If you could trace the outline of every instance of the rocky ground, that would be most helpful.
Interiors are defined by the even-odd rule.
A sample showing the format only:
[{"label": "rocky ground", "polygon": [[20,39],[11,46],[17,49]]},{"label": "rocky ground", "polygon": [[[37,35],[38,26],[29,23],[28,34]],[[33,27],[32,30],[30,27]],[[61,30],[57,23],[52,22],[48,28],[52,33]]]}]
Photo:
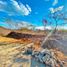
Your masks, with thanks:
[{"label": "rocky ground", "polygon": [[[0,67],[33,67],[33,66],[32,66],[33,64],[31,65],[31,63],[33,62],[31,58],[36,55],[33,52],[32,55],[26,55],[26,54],[24,54],[27,51],[28,47],[30,49],[30,47],[32,48],[31,46],[33,46],[34,43],[29,43],[29,44],[11,43],[11,44],[4,44],[2,43],[0,44]],[[64,65],[66,65],[66,62],[64,61],[67,58],[62,53],[58,51],[55,51],[55,50],[48,50],[48,52],[53,52],[56,53],[56,55],[58,59],[63,61]],[[37,52],[41,52],[42,50],[41,48],[38,48],[38,50],[36,50],[37,48],[35,49],[35,45],[33,50],[34,52],[37,51]],[[37,67],[38,66],[39,67],[38,65],[38,63],[34,67]],[[40,60],[38,61],[37,60],[34,60],[36,61],[39,62]],[[37,59],[40,59],[37,57]],[[41,61],[40,63],[42,63]],[[36,57],[33,57],[36,58]],[[42,66],[43,67],[42,65],[40,67]],[[60,66],[57,66],[60,67]],[[66,67],[66,66],[63,66]],[[40,47],[38,46],[38,47]],[[59,55],[59,54],[61,54]],[[44,65],[45,66],[45,64]],[[32,50],[31,50],[32,51]],[[41,50],[41,51],[40,50]],[[45,61],[45,60],[44,60]]]},{"label": "rocky ground", "polygon": [[[24,48],[25,48],[27,47],[23,44],[19,44],[13,43],[14,44],[9,44],[3,45],[3,43],[1,47],[0,45],[0,67],[22,67],[20,66],[25,67],[30,67],[30,65],[29,61],[28,61],[30,57],[28,56],[23,55],[22,53],[24,52]],[[19,58],[20,59],[26,59],[26,62],[24,61],[17,62],[20,60],[15,60]]]},{"label": "rocky ground", "polygon": [[[43,48],[42,49],[40,43],[41,39],[36,37],[36,38],[32,38],[32,39],[26,39],[24,38],[24,39],[13,39],[13,38],[0,37],[0,67],[46,67],[46,64],[47,64],[47,67],[50,67],[50,66],[48,66],[48,64],[52,63],[51,61],[50,63],[47,63],[47,60],[45,65],[45,61],[47,58],[49,61],[50,59],[56,62],[57,59],[58,61],[64,65],[64,67],[67,67],[67,57],[60,51],[59,50],[54,50],[54,49],[43,49]],[[61,67],[61,66],[59,66],[59,63],[57,63],[58,66],[55,67]],[[43,51],[45,52],[44,56],[41,53],[43,53]],[[55,59],[53,60],[53,57],[55,57],[56,58],[56,60]],[[52,55],[52,58],[50,58],[50,55]],[[49,52],[46,54],[47,51]],[[46,57],[47,55],[48,54],[48,57]],[[27,54],[24,53],[27,52]],[[29,50],[29,52],[27,50]],[[29,54],[28,56],[27,54]],[[41,59],[43,59],[41,60]],[[31,50],[31,51],[30,51]],[[45,51],[44,50],[45,50]],[[36,52],[37,52],[37,53]],[[53,54],[53,55],[52,55]],[[46,58],[45,58],[46,57]],[[48,58],[49,57],[49,58]]]}]

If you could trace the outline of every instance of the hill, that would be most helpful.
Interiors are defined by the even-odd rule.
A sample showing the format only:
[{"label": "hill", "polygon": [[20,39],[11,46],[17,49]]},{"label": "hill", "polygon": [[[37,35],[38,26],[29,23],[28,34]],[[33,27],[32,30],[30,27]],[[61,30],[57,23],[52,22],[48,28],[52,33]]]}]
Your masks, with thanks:
[{"label": "hill", "polygon": [[5,27],[0,27],[0,36],[5,36],[11,32],[11,30],[9,29],[3,28]]},{"label": "hill", "polygon": [[13,32],[17,33],[26,34],[39,35],[44,35],[44,31],[34,31],[27,28],[15,29],[9,29],[2,27],[0,27],[0,36],[6,36],[10,33]]}]

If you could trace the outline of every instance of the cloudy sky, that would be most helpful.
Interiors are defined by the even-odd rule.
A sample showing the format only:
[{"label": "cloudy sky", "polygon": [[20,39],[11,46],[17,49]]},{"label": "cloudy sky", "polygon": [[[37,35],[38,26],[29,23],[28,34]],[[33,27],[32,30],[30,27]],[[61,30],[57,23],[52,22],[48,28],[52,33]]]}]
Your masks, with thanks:
[{"label": "cloudy sky", "polygon": [[[30,23],[32,23],[34,25],[39,26],[43,26],[42,21],[43,18],[47,16],[50,12],[53,13],[57,11],[64,11],[66,7],[66,5],[65,5],[67,1],[67,0],[66,1],[65,3],[65,0],[0,0],[0,26],[6,26],[7,28],[7,23],[4,23],[8,21],[8,23],[11,19],[11,22],[15,23],[19,22],[19,23],[23,21]],[[59,22],[60,23],[63,21]]]}]

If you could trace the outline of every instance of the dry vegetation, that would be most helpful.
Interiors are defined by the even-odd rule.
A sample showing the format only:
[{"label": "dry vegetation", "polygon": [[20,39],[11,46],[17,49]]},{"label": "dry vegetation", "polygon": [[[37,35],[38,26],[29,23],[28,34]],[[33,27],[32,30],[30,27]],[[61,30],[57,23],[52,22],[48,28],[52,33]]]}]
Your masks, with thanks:
[{"label": "dry vegetation", "polygon": [[[21,66],[26,67],[30,67],[30,62],[29,62],[30,57],[29,56],[25,56],[21,53],[24,51],[24,46],[26,49],[26,46],[30,43],[32,43],[32,40],[30,39],[19,39],[19,40],[11,38],[1,37],[0,38],[0,44],[1,42],[0,47],[0,67],[10,67],[8,66],[15,67],[20,67]],[[67,59],[62,52],[55,50],[50,49],[53,51],[54,51],[55,54],[59,60],[63,60]],[[36,52],[37,49],[38,51],[41,50],[40,43],[40,41],[36,40],[36,42],[34,42],[34,46],[33,46]],[[19,62],[15,62],[16,58],[23,59],[23,58],[28,60],[28,62],[27,61],[22,63],[22,60],[19,64]],[[6,44],[2,45],[4,44],[2,43],[8,43]],[[65,62],[65,64],[66,64],[66,63]],[[28,58],[29,58],[29,59],[28,59]]]},{"label": "dry vegetation", "polygon": [[[33,43],[34,44],[33,46],[35,51],[37,50],[37,51],[40,51],[42,48],[41,48],[41,41],[42,41],[42,38],[40,36],[38,37],[37,36],[34,37],[34,36],[32,38],[21,38],[21,39],[14,39],[15,38],[3,37],[3,36],[0,36],[0,67],[20,67],[23,66],[23,67],[32,67],[30,66],[30,60],[29,59],[31,59],[31,57],[30,56],[25,56],[22,53],[24,51],[24,48],[29,47],[27,46],[28,44],[32,44]],[[54,50],[54,49],[49,49],[54,52],[57,58],[58,59],[62,61],[63,60],[66,61],[65,63],[67,67],[67,61],[66,61],[67,60],[67,57],[61,51],[58,50]],[[28,33],[29,34],[32,33],[32,35],[35,35],[36,34],[36,35],[43,35],[44,34],[44,32],[40,32],[40,33],[38,33],[39,31],[38,32],[33,32],[33,31],[26,31],[24,33]],[[29,60],[28,62],[26,61],[26,62],[23,62],[21,61],[21,62],[17,62],[17,61],[15,61],[18,57],[19,59],[26,59]],[[21,30],[20,33],[23,33]],[[19,31],[16,31],[16,32],[19,32]],[[28,59],[28,58],[30,58]]]}]

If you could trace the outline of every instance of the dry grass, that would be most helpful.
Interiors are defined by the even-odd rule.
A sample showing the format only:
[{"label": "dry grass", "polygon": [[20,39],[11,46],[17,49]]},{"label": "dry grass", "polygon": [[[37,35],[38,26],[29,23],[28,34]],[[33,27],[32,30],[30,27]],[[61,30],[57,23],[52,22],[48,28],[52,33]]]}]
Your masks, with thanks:
[{"label": "dry grass", "polygon": [[[33,39],[27,39],[29,38],[25,39],[27,38],[16,40],[18,39],[9,38],[0,36],[0,43],[4,43],[2,42],[7,43],[9,43],[7,44],[2,46],[1,44],[0,47],[0,67],[9,67],[7,66],[12,65],[12,67],[17,67],[18,66],[19,67],[21,65],[22,66],[23,64],[23,67],[30,67],[30,64],[26,62],[22,63],[14,63],[13,60],[13,56],[15,56],[17,54],[19,54],[19,56],[19,57],[23,58],[23,55],[22,55],[18,53],[21,53],[22,51],[23,46],[25,46],[29,43],[33,42]],[[58,59],[62,61],[63,60],[67,59],[67,56],[66,56],[61,52],[57,50],[51,49],[51,52],[52,50],[55,54],[57,58]],[[41,50],[40,40],[39,42],[39,40],[35,40],[33,48],[34,46],[35,50],[39,50],[37,51]],[[13,44],[9,44],[10,43],[15,43]],[[67,62],[66,63],[67,65]]]},{"label": "dry grass", "polygon": [[5,37],[0,36],[0,43],[22,43],[27,44],[32,42],[32,40],[28,38],[17,39]]},{"label": "dry grass", "polygon": [[17,40],[16,39],[4,37],[0,36],[0,42],[16,42]]},{"label": "dry grass", "polygon": [[27,46],[25,45],[27,44],[21,44],[13,43],[11,44],[7,44],[2,46],[1,44],[0,47],[0,67],[10,67],[8,66],[15,67],[20,67],[21,66],[26,67],[30,67],[30,63],[28,62],[21,62],[19,63],[14,61],[14,59],[19,57],[21,60],[23,58],[28,59],[30,57],[27,56],[26,58],[23,54],[22,56],[23,47]]}]

